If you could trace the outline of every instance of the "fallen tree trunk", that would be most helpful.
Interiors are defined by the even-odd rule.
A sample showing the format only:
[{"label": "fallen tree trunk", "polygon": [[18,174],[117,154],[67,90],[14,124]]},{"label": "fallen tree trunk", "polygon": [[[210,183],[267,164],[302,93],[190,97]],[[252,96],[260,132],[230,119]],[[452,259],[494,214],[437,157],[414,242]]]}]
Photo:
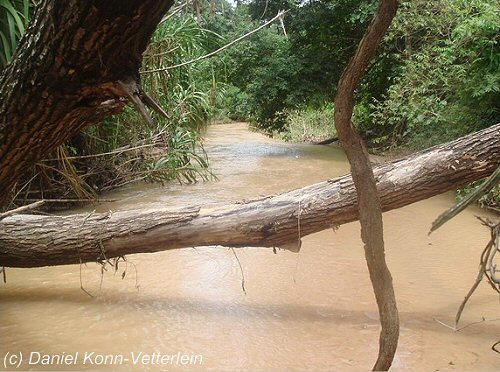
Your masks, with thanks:
[{"label": "fallen tree trunk", "polygon": [[[96,261],[137,253],[154,252],[171,249],[204,245],[278,247],[296,251],[300,248],[300,237],[358,219],[356,193],[351,176],[347,175],[279,195],[226,206],[197,206],[181,209],[149,209],[117,212],[105,214],[82,214],[67,216],[16,215],[7,217],[0,221],[0,266],[15,267],[34,267]],[[500,165],[500,123],[489,128],[443,145],[376,167],[374,171],[383,211],[391,210],[456,188],[489,175]]]}]

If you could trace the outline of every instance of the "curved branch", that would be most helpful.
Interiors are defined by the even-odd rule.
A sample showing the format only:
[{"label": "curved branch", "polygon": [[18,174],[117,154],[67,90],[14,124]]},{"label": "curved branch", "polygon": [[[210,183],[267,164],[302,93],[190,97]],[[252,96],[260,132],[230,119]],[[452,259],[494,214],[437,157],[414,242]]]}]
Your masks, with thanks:
[{"label": "curved branch", "polygon": [[287,11],[279,11],[276,16],[271,19],[257,28],[235,39],[221,47],[216,50],[201,56],[191,60],[183,62],[179,64],[164,67],[150,70],[141,71],[141,74],[154,73],[166,71],[174,69],[188,65],[211,57],[221,52],[242,40],[248,37],[264,28],[279,18],[281,19]]},{"label": "curved branch", "polygon": [[373,173],[365,146],[361,138],[351,123],[351,118],[355,103],[354,92],[376,51],[385,33],[396,13],[398,4],[396,0],[380,0],[378,10],[372,22],[365,33],[353,58],[341,76],[335,101],[335,124],[338,135],[351,165],[352,176],[357,191],[359,216],[361,227],[361,236],[364,243],[365,255],[375,296],[377,301],[382,329],[380,334],[378,358],[373,368],[375,370],[388,370],[391,365],[397,347],[399,332],[399,320],[391,275],[386,263],[385,258],[383,235],[382,210]]}]

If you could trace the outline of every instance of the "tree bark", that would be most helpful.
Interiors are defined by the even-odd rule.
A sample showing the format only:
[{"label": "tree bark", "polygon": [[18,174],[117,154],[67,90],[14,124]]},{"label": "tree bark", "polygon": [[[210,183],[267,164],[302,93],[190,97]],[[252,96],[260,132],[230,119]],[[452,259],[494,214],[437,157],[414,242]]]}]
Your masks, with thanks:
[{"label": "tree bark", "polygon": [[[195,206],[185,209],[145,209],[104,214],[99,213],[62,216],[13,215],[0,220],[0,266],[15,267],[35,267],[97,261],[130,254],[152,252],[178,248],[209,245],[219,245],[231,247],[280,247],[294,251],[298,250],[300,237],[358,219],[356,193],[351,176],[347,175],[336,179],[323,182],[276,196],[263,198],[244,203],[221,206]],[[454,141],[401,159],[383,164],[373,169],[383,211],[391,210],[456,188],[490,175],[500,164],[500,123],[489,128]]]},{"label": "tree bark", "polygon": [[354,93],[378,47],[387,29],[395,16],[398,6],[398,0],[380,0],[378,9],[373,20],[366,31],[355,54],[344,71],[339,81],[337,93],[335,100],[335,124],[339,138],[350,162],[353,181],[357,192],[357,201],[361,231],[361,237],[364,244],[365,256],[373,289],[376,299],[382,327],[379,340],[379,351],[377,361],[372,369],[376,371],[387,371],[390,367],[397,348],[399,333],[399,320],[391,274],[385,260],[383,233],[382,210],[375,179],[366,148],[361,138],[352,124],[351,119],[355,103]]},{"label": "tree bark", "polygon": [[119,82],[133,82],[139,86],[139,69],[142,62],[142,55],[157,25],[174,1],[136,0],[79,1],[45,0],[37,7],[33,22],[20,42],[18,50],[0,78],[0,209],[9,201],[9,193],[23,172],[46,154],[69,139],[90,124],[96,124],[111,114],[121,111],[127,102],[128,95]]}]

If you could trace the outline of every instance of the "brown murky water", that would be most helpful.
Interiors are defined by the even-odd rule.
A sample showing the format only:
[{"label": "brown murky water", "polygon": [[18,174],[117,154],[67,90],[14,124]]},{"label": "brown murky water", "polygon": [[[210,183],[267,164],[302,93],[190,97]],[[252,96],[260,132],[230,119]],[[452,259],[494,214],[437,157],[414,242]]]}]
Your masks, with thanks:
[{"label": "brown murky water", "polygon": [[[0,285],[0,368],[15,368],[16,358],[23,355],[18,369],[47,370],[219,370],[228,371],[369,370],[376,358],[379,328],[376,307],[367,272],[357,222],[304,238],[301,254],[257,248],[238,249],[237,253],[243,268],[246,294],[242,290],[240,269],[232,251],[218,247],[196,248],[130,256],[124,281],[120,278],[125,265],[116,273],[106,272],[101,283],[100,268],[94,264],[32,269],[11,269],[7,271],[7,284]],[[401,318],[401,338],[393,370],[500,370],[500,356],[489,348],[500,339],[500,306],[498,296],[483,282],[464,312],[462,325],[477,322],[457,333],[437,323],[434,318],[451,323],[460,302],[476,276],[478,257],[490,234],[473,216],[484,212],[470,208],[428,238],[427,233],[432,220],[453,202],[453,195],[446,194],[384,214],[388,262],[393,274]],[[206,135],[205,145],[220,181],[188,186],[136,186],[112,195],[122,201],[99,206],[99,210],[135,208],[151,204],[183,205],[234,201],[288,190],[346,173],[348,168],[343,152],[334,148],[280,143],[248,131],[244,124],[213,125]],[[95,296],[91,297],[80,290],[80,277],[84,287]]]}]

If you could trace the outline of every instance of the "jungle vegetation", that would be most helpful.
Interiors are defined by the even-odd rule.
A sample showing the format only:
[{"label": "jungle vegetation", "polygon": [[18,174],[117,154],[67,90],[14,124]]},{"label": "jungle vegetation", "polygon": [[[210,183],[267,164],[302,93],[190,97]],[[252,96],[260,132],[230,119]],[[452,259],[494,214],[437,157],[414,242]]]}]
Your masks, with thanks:
[{"label": "jungle vegetation", "polygon": [[[26,203],[40,197],[48,198],[89,199],[101,192],[139,180],[161,182],[174,179],[187,183],[212,177],[200,141],[200,133],[210,120],[245,120],[261,131],[292,141],[316,141],[336,136],[332,121],[337,83],[374,13],[377,0],[252,0],[233,2],[222,0],[180,0],[159,26],[146,52],[141,76],[144,89],[163,109],[166,115],[154,115],[154,125],[148,125],[132,106],[122,114],[107,119],[102,125],[89,127],[27,172],[17,189],[14,205]],[[500,11],[498,0],[402,0],[397,15],[357,93],[357,101],[353,121],[372,150],[380,152],[396,148],[416,150],[447,141],[500,122]],[[28,26],[37,0],[0,0],[0,67],[5,66],[14,54],[17,42]],[[184,64],[212,52],[271,20],[280,11],[287,11],[284,15],[257,32],[209,58]],[[493,203],[500,198],[500,191],[497,187],[482,201]]]}]

